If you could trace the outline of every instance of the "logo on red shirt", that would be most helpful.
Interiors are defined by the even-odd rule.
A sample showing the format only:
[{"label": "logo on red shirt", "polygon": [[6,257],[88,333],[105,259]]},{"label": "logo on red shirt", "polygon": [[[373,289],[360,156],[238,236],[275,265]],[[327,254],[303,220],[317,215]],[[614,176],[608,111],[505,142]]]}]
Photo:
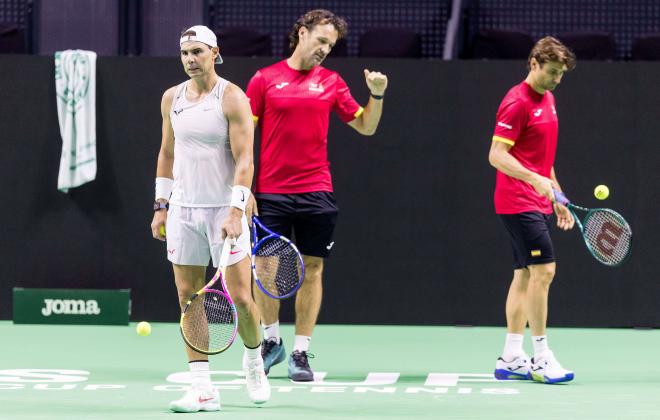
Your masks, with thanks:
[{"label": "logo on red shirt", "polygon": [[309,91],[322,92],[320,93],[324,92],[324,89],[322,83],[310,83],[309,86]]}]

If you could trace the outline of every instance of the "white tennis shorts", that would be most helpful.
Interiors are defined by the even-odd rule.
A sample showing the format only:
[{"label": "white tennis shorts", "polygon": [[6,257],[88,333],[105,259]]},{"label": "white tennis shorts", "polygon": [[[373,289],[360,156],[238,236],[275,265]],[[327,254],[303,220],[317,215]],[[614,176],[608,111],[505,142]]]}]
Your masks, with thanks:
[{"label": "white tennis shorts", "polygon": [[[168,260],[175,264],[184,265],[208,266],[211,257],[214,268],[218,266],[223,243],[221,232],[221,224],[231,207],[195,208],[170,205],[166,225],[167,254]],[[239,237],[229,256],[228,265],[232,265],[240,261],[250,253],[250,232],[245,215],[242,216],[242,233]]]}]

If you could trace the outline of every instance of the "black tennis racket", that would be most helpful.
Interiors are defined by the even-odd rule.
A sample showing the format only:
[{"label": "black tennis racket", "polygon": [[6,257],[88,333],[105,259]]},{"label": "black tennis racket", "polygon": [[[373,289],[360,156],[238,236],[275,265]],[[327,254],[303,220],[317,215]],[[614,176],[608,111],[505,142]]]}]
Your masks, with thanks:
[{"label": "black tennis racket", "polygon": [[277,299],[282,299],[292,296],[302,284],[304,277],[304,265],[302,257],[296,246],[287,238],[272,231],[262,224],[257,217],[253,216],[252,269],[256,284],[267,296]]},{"label": "black tennis racket", "polygon": [[[632,247],[632,231],[626,220],[618,213],[613,210],[605,208],[590,209],[575,205],[561,192],[554,190],[555,201],[566,206],[572,214],[582,234],[587,248],[595,259],[605,265],[614,267],[619,266],[629,257]],[[578,217],[576,211],[587,212],[581,221]]]}]

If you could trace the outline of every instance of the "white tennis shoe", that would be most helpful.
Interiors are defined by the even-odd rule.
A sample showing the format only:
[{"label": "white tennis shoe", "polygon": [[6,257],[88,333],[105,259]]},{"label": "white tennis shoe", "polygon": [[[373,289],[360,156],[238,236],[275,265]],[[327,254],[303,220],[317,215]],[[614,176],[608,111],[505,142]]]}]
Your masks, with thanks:
[{"label": "white tennis shoe", "polygon": [[548,350],[532,359],[532,364],[530,370],[530,377],[536,381],[551,384],[570,381],[574,379],[574,372],[564,369],[557,360],[551,350]]},{"label": "white tennis shoe", "polygon": [[169,407],[172,411],[177,412],[189,413],[201,411],[218,411],[221,409],[220,402],[220,398],[218,390],[208,386],[199,387],[197,386],[191,386],[186,392],[182,398],[171,402]]},{"label": "white tennis shoe", "polygon": [[501,380],[519,380],[532,379],[529,375],[531,364],[529,356],[523,353],[523,354],[513,358],[509,361],[504,360],[502,357],[498,358],[496,362],[496,368],[494,372],[495,378]]},{"label": "white tennis shoe", "polygon": [[271,393],[271,388],[264,370],[263,358],[259,357],[250,361],[247,357],[243,359],[245,360],[244,371],[246,378],[246,386],[249,398],[254,404],[263,404],[269,400]]}]

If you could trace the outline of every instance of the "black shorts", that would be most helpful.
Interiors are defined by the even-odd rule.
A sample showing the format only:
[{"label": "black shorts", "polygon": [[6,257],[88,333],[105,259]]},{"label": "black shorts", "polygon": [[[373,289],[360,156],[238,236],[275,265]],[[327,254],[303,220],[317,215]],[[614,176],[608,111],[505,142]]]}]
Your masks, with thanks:
[{"label": "black shorts", "polygon": [[311,192],[296,194],[255,194],[258,207],[260,221],[272,231],[292,239],[303,255],[327,258],[334,244],[333,235],[338,215],[338,208],[333,193],[329,192]]},{"label": "black shorts", "polygon": [[539,212],[526,212],[517,214],[503,214],[499,215],[510,236],[513,251],[514,263],[514,269],[524,268],[530,265],[544,264],[556,261],[555,260],[552,241],[550,236],[551,220],[551,215],[547,215]]}]

